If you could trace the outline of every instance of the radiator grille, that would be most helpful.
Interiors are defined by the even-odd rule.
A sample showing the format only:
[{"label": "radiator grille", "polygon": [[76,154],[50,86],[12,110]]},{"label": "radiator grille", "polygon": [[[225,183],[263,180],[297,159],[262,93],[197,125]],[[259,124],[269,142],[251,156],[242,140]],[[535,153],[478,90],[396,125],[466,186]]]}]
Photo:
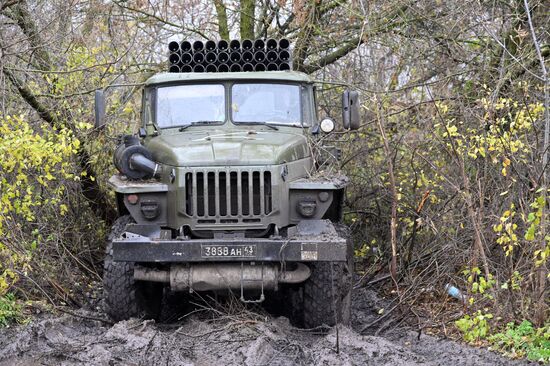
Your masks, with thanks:
[{"label": "radiator grille", "polygon": [[237,223],[260,222],[261,218],[271,213],[273,209],[271,171],[249,170],[251,171],[195,171],[185,173],[185,211],[187,215],[198,219],[197,223]]}]

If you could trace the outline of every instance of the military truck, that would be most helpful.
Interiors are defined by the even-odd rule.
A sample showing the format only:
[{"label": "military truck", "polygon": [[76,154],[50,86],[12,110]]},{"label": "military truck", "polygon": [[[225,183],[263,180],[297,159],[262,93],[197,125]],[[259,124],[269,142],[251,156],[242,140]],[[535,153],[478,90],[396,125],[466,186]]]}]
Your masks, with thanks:
[{"label": "military truck", "polygon": [[[235,293],[244,302],[262,302],[268,297],[289,308],[293,322],[309,328],[350,322],[353,264],[351,243],[341,229],[342,209],[347,178],[341,175],[317,175],[310,142],[333,130],[335,122],[330,117],[319,121],[316,109],[315,82],[308,75],[294,71],[252,71],[248,72],[177,72],[157,74],[146,81],[143,87],[141,125],[136,135],[124,136],[114,155],[114,163],[120,172],[109,179],[108,184],[115,192],[119,218],[115,222],[108,240],[103,277],[107,313],[114,321],[139,316],[158,317],[165,291]],[[342,95],[344,128],[357,129],[359,122],[357,93],[348,91]],[[103,91],[96,91],[96,125],[103,125],[105,111]]]}]

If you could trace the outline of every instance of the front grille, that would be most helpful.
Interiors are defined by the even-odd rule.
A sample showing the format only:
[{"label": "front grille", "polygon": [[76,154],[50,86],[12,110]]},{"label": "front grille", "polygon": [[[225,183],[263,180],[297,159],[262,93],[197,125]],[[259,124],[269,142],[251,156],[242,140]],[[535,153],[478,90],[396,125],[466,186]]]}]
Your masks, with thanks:
[{"label": "front grille", "polygon": [[273,208],[271,171],[253,170],[226,171],[216,170],[214,171],[195,171],[185,173],[185,211],[188,216],[196,218],[198,224],[229,223],[256,223],[261,222],[261,218],[271,213]]}]

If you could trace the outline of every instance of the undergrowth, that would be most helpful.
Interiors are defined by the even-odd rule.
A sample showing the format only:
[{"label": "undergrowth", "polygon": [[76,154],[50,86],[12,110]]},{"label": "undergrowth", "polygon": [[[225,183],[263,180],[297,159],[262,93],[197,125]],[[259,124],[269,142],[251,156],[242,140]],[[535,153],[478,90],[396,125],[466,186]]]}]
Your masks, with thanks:
[{"label": "undergrowth", "polygon": [[488,337],[488,341],[492,344],[494,348],[505,353],[507,355],[514,358],[519,357],[527,357],[529,360],[550,363],[550,324],[546,324],[544,327],[536,328],[529,321],[525,320],[518,325],[512,322],[508,323],[504,331]]},{"label": "undergrowth", "polygon": [[462,334],[464,340],[473,344],[489,344],[491,349],[498,351],[511,358],[525,358],[534,361],[550,364],[550,323],[540,327],[535,327],[532,323],[527,320],[523,320],[519,325],[514,322],[510,322],[501,330],[497,331],[498,328],[491,329],[490,323],[493,318],[492,314],[485,313],[478,311],[472,315],[466,315],[462,318],[456,321],[455,324]]},{"label": "undergrowth", "polygon": [[23,307],[16,299],[12,293],[8,293],[3,296],[0,296],[0,327],[6,327],[13,323],[24,323],[26,318],[23,313]]}]

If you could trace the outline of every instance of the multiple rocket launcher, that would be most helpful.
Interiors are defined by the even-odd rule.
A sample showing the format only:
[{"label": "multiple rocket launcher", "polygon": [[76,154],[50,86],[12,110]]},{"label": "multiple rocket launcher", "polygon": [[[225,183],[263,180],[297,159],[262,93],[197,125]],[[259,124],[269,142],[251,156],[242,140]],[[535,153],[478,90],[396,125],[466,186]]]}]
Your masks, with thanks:
[{"label": "multiple rocket launcher", "polygon": [[249,40],[233,40],[229,42],[225,40],[215,41],[209,40],[205,42],[199,41],[192,42],[184,41],[180,43],[174,41],[169,43],[168,47],[170,52],[169,57],[169,72],[229,72],[252,71],[282,71],[291,69],[290,43],[288,39],[267,39],[256,39],[255,41]]}]

